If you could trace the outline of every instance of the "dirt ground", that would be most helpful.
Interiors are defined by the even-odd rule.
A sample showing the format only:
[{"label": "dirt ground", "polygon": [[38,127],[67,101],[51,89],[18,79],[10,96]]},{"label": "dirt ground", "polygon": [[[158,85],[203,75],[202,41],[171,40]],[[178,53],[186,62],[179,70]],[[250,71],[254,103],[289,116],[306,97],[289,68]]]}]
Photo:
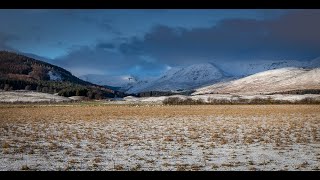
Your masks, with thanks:
[{"label": "dirt ground", "polygon": [[64,105],[58,106],[42,105],[0,105],[0,170],[180,170],[287,170],[320,170],[320,105],[213,105],[183,106],[119,105]]}]

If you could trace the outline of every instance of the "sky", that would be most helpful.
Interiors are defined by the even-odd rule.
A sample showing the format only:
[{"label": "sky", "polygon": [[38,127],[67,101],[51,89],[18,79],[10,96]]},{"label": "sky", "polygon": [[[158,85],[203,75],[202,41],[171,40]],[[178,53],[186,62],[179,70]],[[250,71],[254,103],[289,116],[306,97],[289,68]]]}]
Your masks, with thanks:
[{"label": "sky", "polygon": [[275,9],[271,10],[257,9],[215,9],[193,10],[140,9],[131,10],[122,9],[90,10],[41,10],[21,9],[19,10],[0,10],[0,49],[4,49],[28,54],[39,59],[58,65],[70,71],[77,76],[92,74],[106,75],[112,77],[125,77],[132,75],[142,77],[157,76],[173,67],[209,62],[219,63],[226,62],[244,62],[266,60],[282,60],[287,59],[301,61],[306,61],[320,56],[320,10],[287,10]]}]

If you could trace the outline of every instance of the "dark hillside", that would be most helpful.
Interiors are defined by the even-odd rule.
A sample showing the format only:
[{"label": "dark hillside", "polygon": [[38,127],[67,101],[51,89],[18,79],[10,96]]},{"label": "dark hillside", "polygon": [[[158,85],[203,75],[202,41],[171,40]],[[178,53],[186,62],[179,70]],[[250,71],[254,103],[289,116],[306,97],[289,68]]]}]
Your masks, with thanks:
[{"label": "dark hillside", "polygon": [[108,97],[120,96],[120,93],[108,88],[90,83],[82,80],[74,76],[68,71],[60,67],[38,60],[22,55],[16,53],[4,51],[0,51],[0,89],[5,90],[22,90],[20,89],[49,93],[59,93],[59,95],[68,96],[76,96],[74,95],[85,96],[94,99],[100,99]]}]

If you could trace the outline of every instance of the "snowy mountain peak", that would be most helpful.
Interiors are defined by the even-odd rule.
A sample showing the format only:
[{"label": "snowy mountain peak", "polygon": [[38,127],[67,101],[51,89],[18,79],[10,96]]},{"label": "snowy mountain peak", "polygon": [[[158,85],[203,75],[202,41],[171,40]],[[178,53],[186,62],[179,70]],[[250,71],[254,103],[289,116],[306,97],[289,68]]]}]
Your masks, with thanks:
[{"label": "snowy mountain peak", "polygon": [[225,78],[225,73],[212,63],[202,63],[200,64],[196,64],[185,67],[179,68],[173,68],[169,70],[163,75],[159,78],[153,81],[149,81],[146,83],[139,83],[133,86],[126,93],[135,93],[149,91],[169,91],[184,90],[188,90],[202,86],[208,84],[218,82]]},{"label": "snowy mountain peak", "polygon": [[202,64],[196,64],[192,65],[182,68],[174,73],[171,77],[171,80],[173,77],[175,81],[180,82],[184,82],[189,83],[191,82],[200,83],[212,80],[213,79],[219,79],[223,76],[223,72],[214,65],[210,63],[204,63]]}]

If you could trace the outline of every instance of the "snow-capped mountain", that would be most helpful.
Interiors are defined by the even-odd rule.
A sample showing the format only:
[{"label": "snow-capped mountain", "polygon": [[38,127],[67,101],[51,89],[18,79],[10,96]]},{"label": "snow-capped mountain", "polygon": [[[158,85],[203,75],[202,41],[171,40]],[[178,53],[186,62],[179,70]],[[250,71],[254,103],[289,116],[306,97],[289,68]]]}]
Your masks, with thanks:
[{"label": "snow-capped mountain", "polygon": [[315,63],[311,64],[313,63],[307,61],[285,60],[276,61],[274,60],[261,60],[257,61],[249,61],[243,62],[239,61],[235,62],[223,62],[218,64],[220,68],[226,71],[233,75],[244,76],[246,76],[261,72],[270,70],[283,68],[288,67],[316,67]]},{"label": "snow-capped mountain", "polygon": [[172,68],[159,78],[152,81],[148,81],[144,83],[138,83],[128,90],[127,93],[134,93],[150,91],[179,91],[188,90],[214,83],[219,82],[229,77],[226,73],[212,63],[204,63],[202,64],[197,64],[185,67],[179,68]]},{"label": "snow-capped mountain", "polygon": [[140,88],[142,89],[149,86],[149,84],[150,84],[158,78],[159,77],[146,77],[142,78],[134,77],[134,81],[132,81],[123,86],[118,90],[120,91],[130,93],[134,93],[128,90],[135,88]]},{"label": "snow-capped mountain", "polygon": [[260,94],[280,92],[296,90],[316,89],[320,89],[320,68],[309,69],[303,68],[295,68],[292,67],[288,68],[284,68],[266,71],[254,74],[240,79],[227,82],[219,83],[215,84],[205,87],[197,89],[193,95],[218,93],[221,94],[235,93],[246,94]]}]

